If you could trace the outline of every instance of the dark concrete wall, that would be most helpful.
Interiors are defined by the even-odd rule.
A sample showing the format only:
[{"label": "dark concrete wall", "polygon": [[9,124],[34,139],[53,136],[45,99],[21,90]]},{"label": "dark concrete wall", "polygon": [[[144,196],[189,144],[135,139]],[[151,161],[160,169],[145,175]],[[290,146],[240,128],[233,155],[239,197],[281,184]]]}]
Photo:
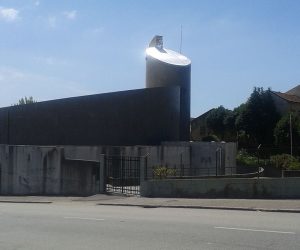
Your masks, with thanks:
[{"label": "dark concrete wall", "polygon": [[0,144],[7,144],[7,143],[9,140],[9,131],[8,127],[9,113],[9,108],[1,108],[0,111]]},{"label": "dark concrete wall", "polygon": [[175,141],[180,139],[182,119],[180,113],[180,87],[169,87],[167,88],[156,88],[135,90],[93,95],[56,100],[10,107],[0,109],[0,144],[23,145],[139,145],[152,145],[159,144],[163,141]]}]

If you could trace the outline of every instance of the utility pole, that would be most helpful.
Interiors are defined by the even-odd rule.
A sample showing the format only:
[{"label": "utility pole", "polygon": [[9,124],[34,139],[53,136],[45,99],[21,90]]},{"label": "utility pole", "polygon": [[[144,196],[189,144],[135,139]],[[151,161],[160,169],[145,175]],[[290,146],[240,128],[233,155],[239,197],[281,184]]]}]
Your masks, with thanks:
[{"label": "utility pole", "polygon": [[292,128],[292,115],[290,112],[290,154],[292,158],[293,154],[293,144],[292,146],[293,141]]}]

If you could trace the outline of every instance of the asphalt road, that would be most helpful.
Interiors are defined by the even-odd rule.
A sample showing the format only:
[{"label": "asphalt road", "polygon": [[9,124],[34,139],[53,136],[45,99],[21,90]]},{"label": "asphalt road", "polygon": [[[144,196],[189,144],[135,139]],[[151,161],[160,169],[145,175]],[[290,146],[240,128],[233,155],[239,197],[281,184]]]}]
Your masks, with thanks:
[{"label": "asphalt road", "polygon": [[292,213],[281,213],[219,210],[150,208],[103,206],[80,202],[70,202],[68,203],[42,204],[18,204],[0,203],[0,249],[10,250],[15,249],[101,249],[207,249],[300,249],[300,214]]}]

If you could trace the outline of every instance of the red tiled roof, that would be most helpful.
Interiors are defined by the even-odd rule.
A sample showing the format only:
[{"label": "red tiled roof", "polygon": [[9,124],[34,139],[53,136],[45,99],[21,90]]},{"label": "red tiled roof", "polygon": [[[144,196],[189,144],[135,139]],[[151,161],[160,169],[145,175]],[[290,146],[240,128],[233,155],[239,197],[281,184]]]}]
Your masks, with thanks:
[{"label": "red tiled roof", "polygon": [[213,108],[209,110],[199,116],[195,118],[193,118],[192,122],[194,122],[208,115],[213,109]]},{"label": "red tiled roof", "polygon": [[300,90],[300,85],[297,85],[297,86],[293,88],[286,92],[284,93],[286,94],[299,96]]},{"label": "red tiled roof", "polygon": [[283,99],[289,102],[300,103],[300,97],[295,95],[288,94],[279,92],[275,92],[273,91],[271,92]]}]

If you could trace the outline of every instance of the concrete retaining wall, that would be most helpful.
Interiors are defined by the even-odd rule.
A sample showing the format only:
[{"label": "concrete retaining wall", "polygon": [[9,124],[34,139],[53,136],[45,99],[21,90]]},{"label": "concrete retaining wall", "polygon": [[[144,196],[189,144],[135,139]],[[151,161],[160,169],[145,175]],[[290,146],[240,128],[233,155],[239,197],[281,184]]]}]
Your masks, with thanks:
[{"label": "concrete retaining wall", "polygon": [[50,147],[42,147],[32,146],[28,147],[20,146],[10,146],[0,145],[0,158],[1,180],[1,194],[14,194],[18,195],[27,194],[60,194],[60,166],[61,152],[60,148]]},{"label": "concrete retaining wall", "polygon": [[167,151],[176,152],[176,155],[166,154],[167,156],[165,162],[171,161],[168,159],[176,159],[178,163],[181,156],[184,167],[189,167],[194,170],[197,170],[196,173],[201,176],[205,176],[226,175],[236,174],[236,158],[237,150],[236,143],[231,142],[227,143],[211,142],[164,142],[161,147],[172,149]]},{"label": "concrete retaining wall", "polygon": [[[198,168],[200,175],[204,169],[203,174],[210,173],[216,175],[216,166],[220,166],[225,167],[230,164],[235,167],[235,151],[235,144],[231,143],[227,144],[209,143],[185,143],[175,142],[173,143],[166,143],[160,146],[124,146],[120,147],[108,146],[24,146],[0,145],[0,194],[5,195],[90,195],[99,192],[100,188],[100,156],[104,154],[111,155],[147,156],[148,169],[147,176],[153,177],[152,167],[161,165],[176,169],[184,168],[184,175],[188,175],[190,168],[194,169]],[[224,164],[216,165],[216,149],[222,146]],[[210,162],[206,159],[211,156]],[[232,152],[228,150],[232,148]]]},{"label": "concrete retaining wall", "polygon": [[119,147],[105,146],[64,146],[64,154],[67,159],[99,160],[100,154],[116,155],[147,156],[148,169],[147,167],[147,176],[152,177],[152,168],[156,166],[166,166],[170,168],[180,169],[182,166],[184,169],[183,175],[189,175],[190,169],[194,170],[199,175],[205,175],[216,176],[216,170],[218,175],[226,174],[227,175],[236,173],[236,143],[198,142],[163,142],[161,146],[123,146]]},{"label": "concrete retaining wall", "polygon": [[97,191],[96,184],[97,178],[99,174],[98,170],[99,166],[93,162],[85,162],[69,161],[64,159],[64,151],[62,147],[48,146],[50,147],[30,146],[16,146],[0,145],[0,194],[5,195],[88,195],[93,194]]},{"label": "concrete retaining wall", "polygon": [[197,198],[300,198],[300,178],[261,178],[241,179],[226,178],[222,179],[201,179],[191,180],[192,179],[185,180],[154,180],[144,181],[141,185],[141,195],[147,197],[174,197]]}]

